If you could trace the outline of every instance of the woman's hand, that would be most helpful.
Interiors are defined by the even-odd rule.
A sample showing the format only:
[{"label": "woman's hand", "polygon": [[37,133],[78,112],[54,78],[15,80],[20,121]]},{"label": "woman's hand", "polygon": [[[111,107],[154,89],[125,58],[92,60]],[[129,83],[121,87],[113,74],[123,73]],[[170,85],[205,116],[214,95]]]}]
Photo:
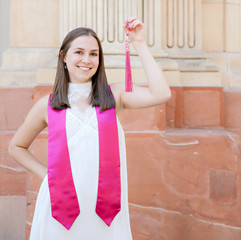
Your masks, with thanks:
[{"label": "woman's hand", "polygon": [[139,42],[141,43],[145,42],[145,28],[143,23],[135,17],[131,17],[124,23],[123,27],[126,33],[128,29],[129,35],[129,39],[131,43]]}]

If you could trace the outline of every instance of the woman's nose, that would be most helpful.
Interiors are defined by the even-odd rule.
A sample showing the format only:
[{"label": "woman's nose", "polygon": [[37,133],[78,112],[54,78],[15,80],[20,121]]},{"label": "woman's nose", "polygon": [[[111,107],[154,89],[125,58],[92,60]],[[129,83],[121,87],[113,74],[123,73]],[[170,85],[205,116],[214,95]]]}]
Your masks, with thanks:
[{"label": "woman's nose", "polygon": [[87,63],[91,62],[90,61],[90,57],[89,54],[85,54],[82,59],[82,62]]}]

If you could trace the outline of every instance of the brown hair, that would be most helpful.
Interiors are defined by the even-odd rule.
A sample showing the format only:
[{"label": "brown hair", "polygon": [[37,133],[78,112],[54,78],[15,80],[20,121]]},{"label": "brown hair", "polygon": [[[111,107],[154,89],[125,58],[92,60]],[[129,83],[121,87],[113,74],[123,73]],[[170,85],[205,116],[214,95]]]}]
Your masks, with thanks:
[{"label": "brown hair", "polygon": [[64,58],[73,41],[77,38],[81,36],[93,36],[97,41],[99,48],[99,65],[97,70],[91,80],[92,82],[92,89],[89,97],[92,107],[100,106],[100,112],[111,108],[115,108],[115,101],[111,91],[108,86],[104,65],[103,50],[99,39],[96,34],[92,29],[88,28],[80,27],[82,28],[77,28],[68,33],[63,42],[61,47],[60,47],[57,66],[57,69],[54,86],[50,104],[53,109],[57,109],[59,110],[63,109],[70,108],[70,105],[68,99],[68,84],[70,80],[69,77],[68,71],[65,67]]}]

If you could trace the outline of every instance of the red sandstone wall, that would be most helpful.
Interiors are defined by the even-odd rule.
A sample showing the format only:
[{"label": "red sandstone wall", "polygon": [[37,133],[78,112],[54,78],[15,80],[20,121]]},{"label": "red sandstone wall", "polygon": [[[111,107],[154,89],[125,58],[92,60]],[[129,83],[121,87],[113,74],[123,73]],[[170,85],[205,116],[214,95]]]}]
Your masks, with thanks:
[{"label": "red sandstone wall", "polygon": [[[221,240],[237,240],[241,238],[241,193],[240,188],[241,182],[241,153],[241,91],[225,91],[221,88],[204,88],[172,87],[172,99],[165,105],[147,109],[127,110],[122,121],[126,136],[128,167],[130,213],[134,240]],[[38,189],[41,181],[31,174],[25,172],[8,156],[7,146],[15,131],[19,126],[33,103],[41,96],[50,91],[51,87],[38,87],[34,88],[14,88],[0,89],[0,162],[0,196],[27,196],[26,239],[28,239],[33,212]],[[47,163],[47,134],[45,130],[36,140],[30,148],[42,163]]]}]

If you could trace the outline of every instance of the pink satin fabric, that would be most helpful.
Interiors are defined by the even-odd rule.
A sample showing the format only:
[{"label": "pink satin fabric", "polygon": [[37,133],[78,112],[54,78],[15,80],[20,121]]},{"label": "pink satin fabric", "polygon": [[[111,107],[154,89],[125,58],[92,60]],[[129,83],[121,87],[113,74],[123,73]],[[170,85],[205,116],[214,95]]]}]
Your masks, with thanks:
[{"label": "pink satin fabric", "polygon": [[[73,180],[67,143],[66,128],[66,109],[60,110],[56,110],[52,109],[49,101],[48,110],[48,127],[49,131],[48,144],[48,182],[50,193],[52,216],[66,228],[69,230],[80,212],[78,200]],[[96,107],[96,111],[98,123],[99,141],[99,177],[96,210],[97,215],[109,226],[121,208],[121,194],[120,171],[120,165],[119,144],[117,122],[115,109],[110,109],[103,112],[99,112],[99,107]]]},{"label": "pink satin fabric", "polygon": [[60,110],[55,110],[51,108],[50,103],[48,106],[48,181],[50,193],[52,216],[59,222],[67,229],[69,230],[80,212],[77,196],[73,180],[71,168],[68,148],[67,144],[66,127],[66,109]]},{"label": "pink satin fabric", "polygon": [[115,217],[121,209],[121,194],[120,171],[120,161],[118,131],[117,125],[116,112],[114,108],[100,112],[98,107],[96,107],[96,111],[98,123],[99,141],[99,176],[98,191],[96,208],[96,212],[103,221],[109,226]]}]

